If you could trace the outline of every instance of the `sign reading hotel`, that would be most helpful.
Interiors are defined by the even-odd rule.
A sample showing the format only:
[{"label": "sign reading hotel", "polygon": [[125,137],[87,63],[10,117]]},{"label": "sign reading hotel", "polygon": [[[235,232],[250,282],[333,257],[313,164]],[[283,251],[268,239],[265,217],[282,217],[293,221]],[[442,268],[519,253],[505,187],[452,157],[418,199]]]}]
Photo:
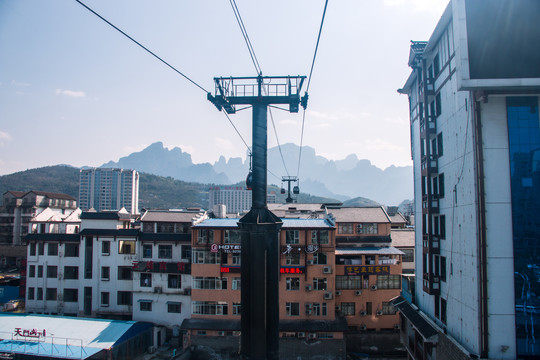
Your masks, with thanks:
[{"label": "sign reading hotel", "polygon": [[345,274],[348,275],[387,275],[390,273],[389,268],[389,266],[354,266],[347,265],[349,266],[345,266]]},{"label": "sign reading hotel", "polygon": [[224,245],[212,244],[210,250],[212,253],[216,253],[220,251],[226,253],[241,253],[241,245]]}]

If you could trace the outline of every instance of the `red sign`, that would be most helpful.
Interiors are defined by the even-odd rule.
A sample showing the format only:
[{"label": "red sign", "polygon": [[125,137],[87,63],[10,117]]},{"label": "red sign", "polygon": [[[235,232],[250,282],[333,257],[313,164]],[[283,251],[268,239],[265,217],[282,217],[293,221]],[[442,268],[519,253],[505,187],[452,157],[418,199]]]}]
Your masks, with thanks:
[{"label": "red sign", "polygon": [[305,272],[305,267],[281,267],[280,269],[280,273],[283,274],[304,274]]},{"label": "red sign", "polygon": [[239,267],[229,267],[223,266],[221,267],[220,268],[220,272],[223,273],[239,273],[241,272],[241,268]]}]

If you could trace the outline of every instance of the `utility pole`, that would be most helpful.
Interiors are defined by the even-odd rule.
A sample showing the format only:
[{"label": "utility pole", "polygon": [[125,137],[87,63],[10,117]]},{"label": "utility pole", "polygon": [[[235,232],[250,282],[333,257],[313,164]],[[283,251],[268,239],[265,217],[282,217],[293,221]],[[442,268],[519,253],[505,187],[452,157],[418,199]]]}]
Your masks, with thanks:
[{"label": "utility pole", "polygon": [[[264,77],[260,75],[255,77],[214,78],[215,86],[215,97],[208,93],[208,98],[220,111],[224,109],[228,114],[236,113],[236,105],[251,105],[253,109],[252,142],[252,207],[249,213],[240,219],[239,224],[241,231],[241,357],[245,360],[252,359],[260,359],[275,360],[279,359],[279,241],[278,236],[282,223],[267,207],[267,109],[270,104],[289,104],[289,112],[298,112],[300,101],[300,91],[306,76]],[[307,105],[307,94],[302,99],[302,106]]]}]

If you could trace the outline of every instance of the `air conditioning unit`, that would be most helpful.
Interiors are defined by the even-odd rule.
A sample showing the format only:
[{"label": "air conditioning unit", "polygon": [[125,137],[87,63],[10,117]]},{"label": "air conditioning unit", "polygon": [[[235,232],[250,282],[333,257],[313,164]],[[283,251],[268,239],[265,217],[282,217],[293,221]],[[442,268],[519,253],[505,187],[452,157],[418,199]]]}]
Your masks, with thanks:
[{"label": "air conditioning unit", "polygon": [[312,290],[312,286],[310,285],[306,285],[305,288],[306,291],[311,291]]},{"label": "air conditioning unit", "polygon": [[397,329],[395,330],[400,329],[400,324],[395,324],[394,327],[394,329]]},{"label": "air conditioning unit", "polygon": [[332,272],[332,267],[330,266],[325,266],[323,269],[323,273],[326,274],[331,274]]},{"label": "air conditioning unit", "polygon": [[312,260],[307,260],[306,264],[307,262],[307,265],[313,265],[314,263],[314,261]]},{"label": "air conditioning unit", "polygon": [[316,339],[317,337],[318,336],[314,333],[310,333],[309,335],[308,333],[308,339]]},{"label": "air conditioning unit", "polygon": [[305,306],[306,310],[311,310],[312,308],[312,304],[310,303],[306,303]]},{"label": "air conditioning unit", "polygon": [[191,288],[185,288],[184,291],[184,295],[191,295]]},{"label": "air conditioning unit", "polygon": [[367,312],[363,310],[362,311],[361,310],[359,314],[362,316],[366,316],[367,314]]},{"label": "air conditioning unit", "polygon": [[57,298],[58,301],[62,301],[63,300],[63,296],[62,293],[58,293]]},{"label": "air conditioning unit", "polygon": [[339,290],[335,292],[336,294],[336,296],[341,296],[341,291]]},{"label": "air conditioning unit", "polygon": [[325,292],[324,295],[324,299],[327,300],[332,299],[332,292]]},{"label": "air conditioning unit", "polygon": [[355,295],[360,296],[362,294],[362,290],[356,290],[355,293]]},{"label": "air conditioning unit", "polygon": [[363,331],[367,330],[367,326],[365,325],[361,325],[359,326],[360,330],[364,330]]},{"label": "air conditioning unit", "polygon": [[306,309],[306,315],[312,315],[312,310],[310,309]]},{"label": "air conditioning unit", "polygon": [[383,311],[380,311],[380,310],[376,312],[377,317],[378,316],[382,316],[383,315]]},{"label": "air conditioning unit", "polygon": [[63,276],[63,274],[64,273],[60,272],[58,274],[58,280],[62,280]]},{"label": "air conditioning unit", "polygon": [[63,252],[61,251],[59,251],[58,254],[59,257],[62,257],[63,256]]},{"label": "air conditioning unit", "polygon": [[162,293],[162,288],[160,287],[154,287],[154,293],[158,293],[158,294]]},{"label": "air conditioning unit", "polygon": [[305,332],[298,332],[297,334],[298,338],[305,338],[306,336]]},{"label": "air conditioning unit", "polygon": [[156,347],[154,346],[149,346],[147,351],[150,355],[151,354],[155,353],[156,349]]},{"label": "air conditioning unit", "polygon": [[371,287],[371,290],[377,290],[377,285],[371,285],[370,289]]},{"label": "air conditioning unit", "polygon": [[225,336],[225,331],[218,331],[218,336]]}]

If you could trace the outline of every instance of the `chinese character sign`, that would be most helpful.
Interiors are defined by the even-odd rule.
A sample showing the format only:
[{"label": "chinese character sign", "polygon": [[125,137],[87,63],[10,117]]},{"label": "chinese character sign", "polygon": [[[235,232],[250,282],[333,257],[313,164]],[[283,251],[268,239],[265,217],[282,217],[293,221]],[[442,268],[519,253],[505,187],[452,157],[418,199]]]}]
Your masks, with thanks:
[{"label": "chinese character sign", "polygon": [[361,266],[347,265],[349,266],[345,266],[345,274],[348,275],[386,275],[390,274],[389,266]]}]

